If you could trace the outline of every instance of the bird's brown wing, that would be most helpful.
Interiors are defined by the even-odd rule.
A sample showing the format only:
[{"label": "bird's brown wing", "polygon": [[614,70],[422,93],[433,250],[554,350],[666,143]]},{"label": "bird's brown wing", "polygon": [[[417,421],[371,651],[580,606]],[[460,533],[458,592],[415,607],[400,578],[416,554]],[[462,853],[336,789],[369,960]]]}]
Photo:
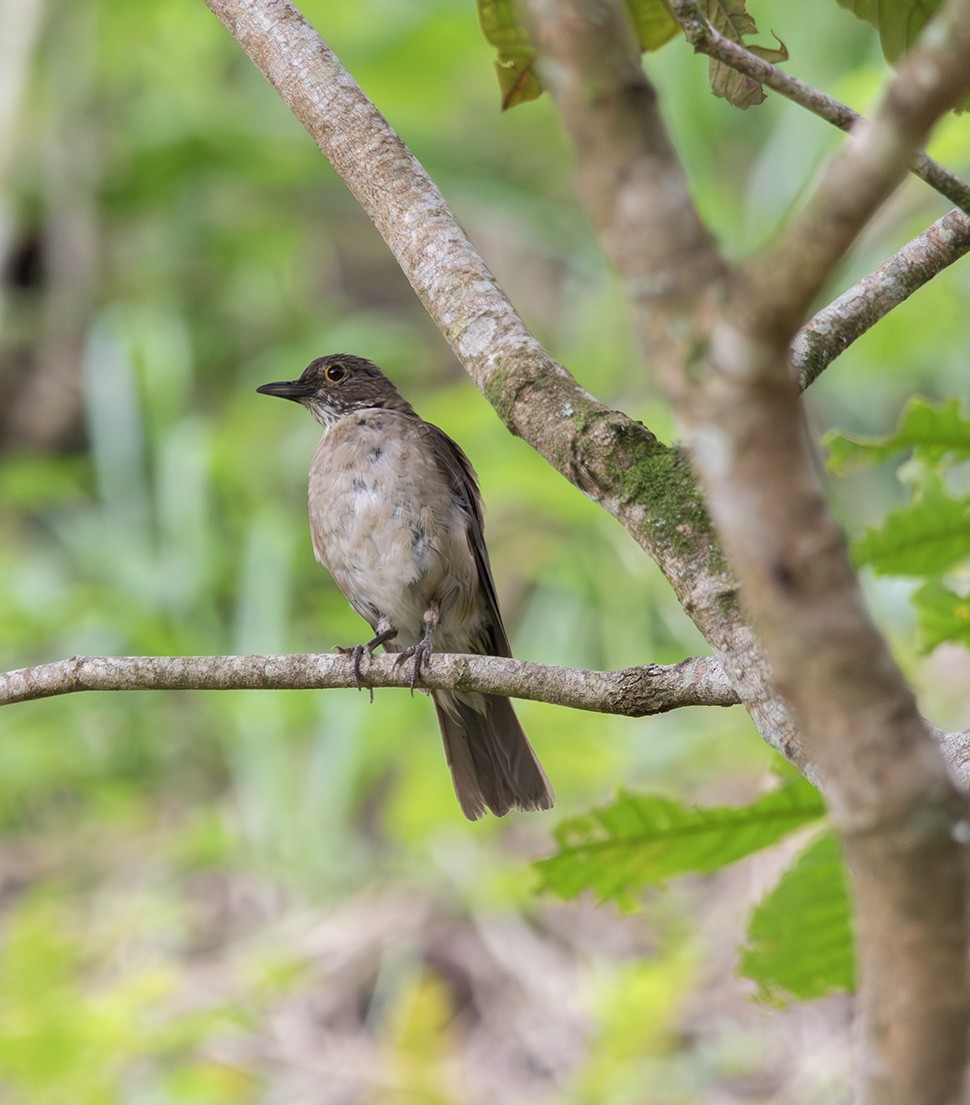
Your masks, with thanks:
[{"label": "bird's brown wing", "polygon": [[489,616],[485,619],[481,644],[481,653],[488,655],[511,657],[512,653],[502,619],[484,537],[484,509],[473,466],[464,451],[441,429],[429,423],[424,423],[430,435],[434,455],[442,471],[448,478],[467,521],[467,537],[477,568],[481,589],[486,601]]},{"label": "bird's brown wing", "polygon": [[[507,698],[475,693],[436,691],[433,696],[447,758],[459,802],[466,817],[474,821],[488,808],[500,817],[512,809],[533,810],[549,809],[555,800],[549,781]],[[439,428],[426,424],[435,458],[448,478],[467,521],[466,534],[478,571],[478,578],[488,611],[476,644],[481,654],[511,657],[511,650],[502,621],[484,539],[483,506],[473,466],[461,448]]]}]

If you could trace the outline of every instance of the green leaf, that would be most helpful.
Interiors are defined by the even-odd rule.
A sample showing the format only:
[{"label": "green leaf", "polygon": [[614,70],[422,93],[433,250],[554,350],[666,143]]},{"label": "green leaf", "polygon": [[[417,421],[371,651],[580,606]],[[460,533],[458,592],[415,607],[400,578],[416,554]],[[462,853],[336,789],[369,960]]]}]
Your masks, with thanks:
[{"label": "green leaf", "polygon": [[652,51],[658,49],[672,39],[678,33],[679,25],[672,16],[662,0],[627,0],[627,4],[637,35],[641,51]]},{"label": "green leaf", "polygon": [[853,547],[856,563],[868,566],[880,574],[919,576],[945,572],[966,557],[970,548],[970,500],[949,498],[938,484],[919,499],[889,514],[881,528],[869,530]]},{"label": "green leaf", "polygon": [[861,20],[869,22],[875,27],[877,23],[876,0],[837,0],[840,6],[850,11]]},{"label": "green leaf", "polygon": [[916,43],[925,25],[936,12],[940,5],[941,0],[879,0],[879,34],[885,56],[890,62],[894,62]]},{"label": "green leaf", "polygon": [[496,50],[498,54],[495,65],[502,97],[502,109],[506,110],[521,103],[538,98],[543,90],[532,69],[535,53],[518,13],[518,7],[514,0],[478,0],[478,11],[481,28],[486,39]]},{"label": "green leaf", "polygon": [[686,872],[709,873],[776,842],[791,831],[822,816],[824,809],[821,797],[804,778],[795,775],[748,806],[695,808],[664,797],[623,795],[612,805],[566,821],[556,831],[559,853],[535,864],[542,880],[541,887],[568,899],[590,889],[599,899],[629,903],[635,893]]},{"label": "green leaf", "polygon": [[939,460],[948,455],[961,459],[970,457],[970,419],[963,413],[960,401],[954,398],[937,407],[920,398],[912,399],[903,412],[896,430],[886,438],[853,439],[831,434],[826,443],[829,449],[829,464],[835,471],[843,471],[858,464],[877,463],[899,452],[913,449],[929,460]]},{"label": "green leaf", "polygon": [[943,642],[952,642],[970,648],[970,597],[959,595],[939,580],[930,580],[913,595],[913,602],[917,613],[921,650],[928,652]]},{"label": "green leaf", "polygon": [[741,955],[738,972],[757,983],[762,999],[783,1003],[789,998],[808,1000],[839,990],[853,991],[855,979],[855,964],[849,902],[840,847],[836,834],[830,830],[823,833],[803,852],[754,911],[749,924],[748,942]]},{"label": "green leaf", "polygon": [[893,63],[915,43],[926,23],[934,15],[940,4],[940,0],[838,0],[839,4],[878,30],[884,55],[889,62]]}]

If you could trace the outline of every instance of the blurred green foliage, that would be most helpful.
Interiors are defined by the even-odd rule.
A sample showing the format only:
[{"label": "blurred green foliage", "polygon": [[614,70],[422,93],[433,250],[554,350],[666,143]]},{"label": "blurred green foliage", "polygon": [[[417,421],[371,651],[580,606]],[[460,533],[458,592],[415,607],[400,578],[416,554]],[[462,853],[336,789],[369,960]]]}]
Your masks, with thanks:
[{"label": "blurred green foliage", "polygon": [[[455,1049],[532,1094],[578,1102],[640,1100],[645,1076],[665,1103],[703,1100],[712,1086],[762,1061],[735,1047],[696,1049],[682,1030],[713,945],[741,937],[693,931],[719,889],[701,880],[645,900],[643,916],[620,923],[537,898],[527,859],[549,852],[555,820],[647,788],[679,806],[748,801],[771,760],[740,711],[697,711],[633,722],[522,703],[520,713],[558,791],[557,815],[466,825],[453,798],[429,702],[398,693],[220,693],[92,693],[8,708],[0,748],[0,908],[0,1100],[217,1103],[308,1099],[299,1073],[317,1071],[333,1039],[373,1073],[384,1090],[342,1089],[331,1100],[503,1100],[500,1082],[470,1088],[454,1078]],[[480,473],[493,564],[516,654],[582,668],[674,661],[704,647],[663,582],[628,537],[504,430],[455,364],[374,233],[307,137],[200,0],[51,0],[24,48],[24,86],[3,88],[15,126],[0,138],[0,653],[8,669],[80,653],[305,652],[358,641],[364,628],[312,559],[305,523],[305,473],[318,431],[310,419],[253,393],[258,383],[292,376],[319,353],[351,350],[382,364],[423,414],[461,441]],[[621,298],[572,195],[570,158],[548,99],[504,116],[496,108],[491,57],[470,1],[384,0],[333,6],[314,0],[303,9],[428,168],[530,325],[588,388],[670,438],[674,428],[634,347]],[[743,115],[708,93],[706,61],[675,42],[647,61],[704,215],[733,256],[759,245],[800,198],[838,135],[776,98]],[[884,433],[911,390],[943,398],[963,382],[966,275],[957,268],[915,297],[850,351],[817,387],[811,417],[854,434]],[[791,49],[793,71],[864,110],[886,72],[865,26],[821,4],[808,33],[800,7],[772,0],[751,9]],[[932,195],[909,182],[840,275],[850,281],[940,212]],[[900,492],[879,470],[840,479],[832,494],[855,528],[879,520]],[[915,665],[897,592],[874,592],[906,664]],[[936,142],[958,171],[970,161],[965,132],[947,122]],[[500,977],[513,997],[489,1022],[486,1007]],[[932,671],[921,677],[932,711]]]}]

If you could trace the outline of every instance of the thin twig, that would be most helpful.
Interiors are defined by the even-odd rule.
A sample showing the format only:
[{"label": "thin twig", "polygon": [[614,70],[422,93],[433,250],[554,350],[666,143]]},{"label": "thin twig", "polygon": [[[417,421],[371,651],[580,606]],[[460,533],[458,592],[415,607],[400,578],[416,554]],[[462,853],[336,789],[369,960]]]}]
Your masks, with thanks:
[{"label": "thin twig", "polygon": [[[693,0],[667,0],[688,41],[695,51],[710,57],[763,84],[843,131],[849,131],[863,117],[849,106],[793,77],[718,32],[709,22]],[[970,214],[970,185],[920,150],[912,159],[910,171],[965,212]]]},{"label": "thin twig", "polygon": [[[155,690],[254,690],[411,687],[411,666],[397,664],[394,655],[374,656],[363,662],[358,685],[349,656],[330,654],[297,654],[293,655],[77,657],[0,674],[0,705],[84,691]],[[551,703],[587,711],[637,717],[661,713],[685,706],[732,706],[739,702],[716,658],[688,658],[675,665],[649,665],[610,672],[570,669],[507,658],[468,655],[434,654],[415,686],[423,690],[456,689]]]},{"label": "thin twig", "polygon": [[970,49],[970,28],[963,23],[962,0],[949,0],[933,20],[934,34],[927,34],[899,62],[875,111],[853,129],[852,138],[831,157],[807,201],[793,214],[773,239],[743,264],[731,294],[737,305],[746,305],[738,316],[757,346],[758,363],[747,366],[752,376],[776,371],[775,351],[782,348],[787,352],[809,306],[880,205],[892,194],[904,175],[914,149],[926,141],[935,122],[970,90],[966,54]]},{"label": "thin twig", "polygon": [[[970,250],[970,185],[922,152],[914,157],[911,171],[955,204],[959,210],[948,213],[812,318],[800,331],[793,346],[793,364],[803,388],[809,386],[845,349],[915,291]],[[862,117],[849,106],[790,75],[721,34],[711,25],[694,0],[670,0],[670,5],[694,51],[720,61],[767,86],[845,132],[850,130]]]}]

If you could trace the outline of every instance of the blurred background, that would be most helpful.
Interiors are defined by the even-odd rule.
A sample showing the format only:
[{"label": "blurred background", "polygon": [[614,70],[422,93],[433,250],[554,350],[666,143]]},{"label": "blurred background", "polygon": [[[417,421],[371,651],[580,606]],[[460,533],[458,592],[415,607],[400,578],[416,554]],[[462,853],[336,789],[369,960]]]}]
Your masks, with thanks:
[{"label": "blurred background", "polygon": [[[762,786],[773,761],[742,711],[692,711],[634,722],[522,703],[518,710],[559,796],[554,813],[465,823],[454,798],[429,701],[385,690],[372,703],[356,692],[83,694],[5,709],[0,752],[0,1102],[193,1103],[833,1102],[845,1095],[847,1002],[836,998],[781,1012],[755,1006],[733,971],[745,913],[785,858],[767,855],[647,897],[636,914],[537,896],[529,861],[550,853],[555,824],[626,789],[668,794],[696,803],[746,801]],[[458,367],[378,237],[306,135],[201,0],[1,0],[0,42],[0,653],[6,669],[82,654],[179,654],[324,651],[368,635],[310,553],[304,481],[319,429],[301,410],[254,394],[259,383],[296,376],[315,355],[348,350],[379,362],[421,412],[461,442],[480,474],[491,555],[513,648],[522,658],[594,669],[673,661],[706,649],[658,573],[621,529],[509,434]],[[472,0],[307,0],[302,9],[428,169],[530,326],[590,391],[672,439],[671,419],[635,349],[620,296],[573,196],[570,157],[548,97],[505,114]],[[678,40],[647,60],[704,215],[734,257],[760,244],[810,186],[822,158],[842,140],[831,128],[777,99],[743,113],[709,96],[706,63]],[[964,392],[967,272],[957,265],[856,346],[813,388],[809,414],[821,431],[888,432],[908,395]],[[887,73],[874,34],[833,3],[816,3],[808,33],[802,6],[752,0],[751,13],[790,48],[789,70],[864,111]],[[883,586],[873,600],[935,723],[956,724],[966,705],[966,665],[952,652],[917,661],[903,589]],[[839,278],[851,283],[947,208],[923,186],[910,181],[867,235]],[[898,492],[891,468],[837,481],[832,498],[855,533],[881,516]],[[970,161],[965,120],[946,121],[934,151],[958,172]]]}]

